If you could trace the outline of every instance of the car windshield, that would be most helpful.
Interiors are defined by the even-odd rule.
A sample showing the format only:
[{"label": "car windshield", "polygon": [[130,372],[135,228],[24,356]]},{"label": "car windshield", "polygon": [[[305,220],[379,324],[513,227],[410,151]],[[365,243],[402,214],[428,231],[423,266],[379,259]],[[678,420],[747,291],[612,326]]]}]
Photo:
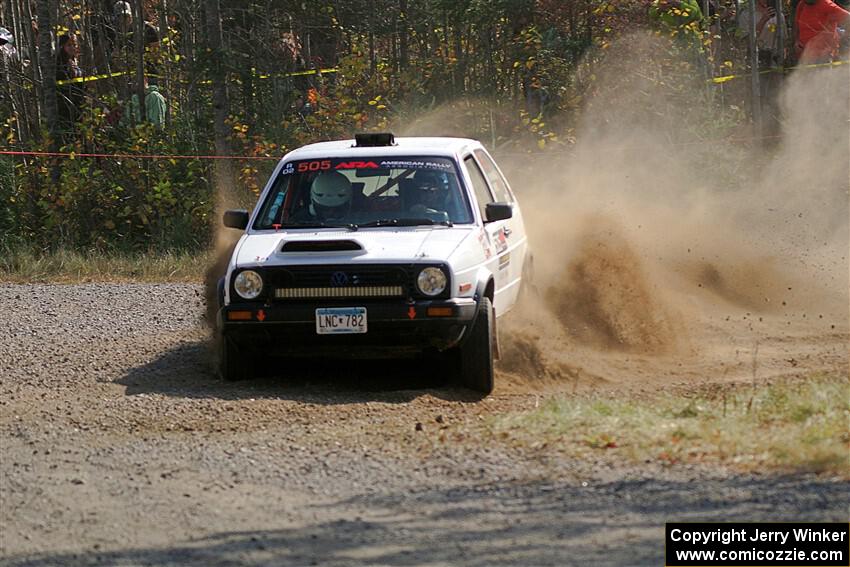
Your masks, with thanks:
[{"label": "car windshield", "polygon": [[471,209],[459,182],[456,165],[452,159],[435,157],[361,157],[359,158],[303,160],[287,162],[281,170],[262,204],[253,228],[259,230],[286,227],[318,228],[325,227],[346,227],[350,228],[390,226],[441,225],[473,223]]}]

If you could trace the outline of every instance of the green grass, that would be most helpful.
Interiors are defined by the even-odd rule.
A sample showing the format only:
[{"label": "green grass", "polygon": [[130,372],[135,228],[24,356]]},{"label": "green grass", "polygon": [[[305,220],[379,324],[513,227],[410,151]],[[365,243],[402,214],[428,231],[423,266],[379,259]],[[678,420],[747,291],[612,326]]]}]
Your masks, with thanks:
[{"label": "green grass", "polygon": [[23,247],[11,247],[5,246],[0,249],[0,281],[16,283],[63,283],[128,281],[145,282],[202,282],[205,271],[212,261],[212,254],[206,251],[194,253],[178,252],[127,253],[115,252],[83,252],[64,249],[44,252]]},{"label": "green grass", "polygon": [[648,459],[668,463],[701,463],[720,464],[743,470],[773,470],[829,473],[850,476],[850,433],[847,428],[850,417],[850,379],[836,374],[815,374],[802,379],[777,381],[769,384],[707,388],[697,393],[669,392],[637,399],[610,393],[571,398],[552,399],[530,412],[497,418],[488,425],[496,436],[521,444],[542,444],[578,456],[597,456],[601,453],[642,463]]}]

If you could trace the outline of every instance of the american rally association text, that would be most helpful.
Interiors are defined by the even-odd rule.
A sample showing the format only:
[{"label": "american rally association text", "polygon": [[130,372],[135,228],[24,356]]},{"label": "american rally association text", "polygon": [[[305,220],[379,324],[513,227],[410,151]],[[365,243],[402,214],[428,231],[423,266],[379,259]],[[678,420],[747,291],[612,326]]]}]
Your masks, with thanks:
[{"label": "american rally association text", "polygon": [[759,528],[724,529],[720,528],[708,531],[690,531],[677,528],[671,531],[670,536],[672,541],[683,541],[697,544],[702,543],[720,543],[727,545],[732,542],[744,542],[748,541],[757,542],[776,542],[784,545],[793,534],[794,542],[839,542],[845,540],[847,532],[824,529],[814,530],[810,528],[787,530],[767,530]]}]

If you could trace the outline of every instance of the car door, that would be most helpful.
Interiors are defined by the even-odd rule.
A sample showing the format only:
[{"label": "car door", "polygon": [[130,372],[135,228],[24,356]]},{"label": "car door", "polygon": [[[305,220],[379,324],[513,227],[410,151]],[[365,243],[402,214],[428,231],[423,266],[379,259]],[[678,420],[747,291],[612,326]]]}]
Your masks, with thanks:
[{"label": "car door", "polygon": [[[504,231],[507,226],[507,220],[484,223],[484,229],[493,254],[487,261],[487,267],[493,275],[495,284],[494,305],[497,314],[501,314],[510,308],[512,301],[506,294],[510,281],[509,265],[510,261],[507,238]],[[491,188],[481,168],[473,155],[468,155],[463,160],[469,176],[482,219],[486,221],[486,205],[495,201]]]},{"label": "car door", "polygon": [[482,147],[473,152],[488,182],[496,202],[506,202],[513,205],[513,217],[503,222],[501,235],[507,245],[507,251],[501,254],[500,269],[508,274],[505,293],[511,307],[517,299],[528,248],[527,240],[521,211],[507,181],[490,155]]}]

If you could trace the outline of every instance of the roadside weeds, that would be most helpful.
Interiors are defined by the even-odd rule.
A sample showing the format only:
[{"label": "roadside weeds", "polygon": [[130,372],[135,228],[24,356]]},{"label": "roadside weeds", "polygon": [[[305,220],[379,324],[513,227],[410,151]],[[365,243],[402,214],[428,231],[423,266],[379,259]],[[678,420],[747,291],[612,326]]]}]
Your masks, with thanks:
[{"label": "roadside weeds", "polygon": [[167,251],[128,253],[123,252],[77,251],[66,248],[60,248],[54,251],[44,251],[22,247],[3,247],[0,257],[0,283],[52,283],[127,282],[157,283],[162,282],[201,282],[205,271],[211,262],[212,253],[208,251]]},{"label": "roadside weeds", "polygon": [[548,399],[536,409],[490,418],[484,426],[487,433],[503,442],[518,446],[550,450],[578,458],[597,458],[602,452],[608,457],[637,462],[655,461],[664,464],[719,464],[743,471],[806,472],[850,477],[850,432],[847,425],[850,414],[850,379],[838,373],[817,373],[794,379],[784,379],[758,384],[712,385],[689,391],[665,391],[641,397],[619,396],[610,392]]}]

